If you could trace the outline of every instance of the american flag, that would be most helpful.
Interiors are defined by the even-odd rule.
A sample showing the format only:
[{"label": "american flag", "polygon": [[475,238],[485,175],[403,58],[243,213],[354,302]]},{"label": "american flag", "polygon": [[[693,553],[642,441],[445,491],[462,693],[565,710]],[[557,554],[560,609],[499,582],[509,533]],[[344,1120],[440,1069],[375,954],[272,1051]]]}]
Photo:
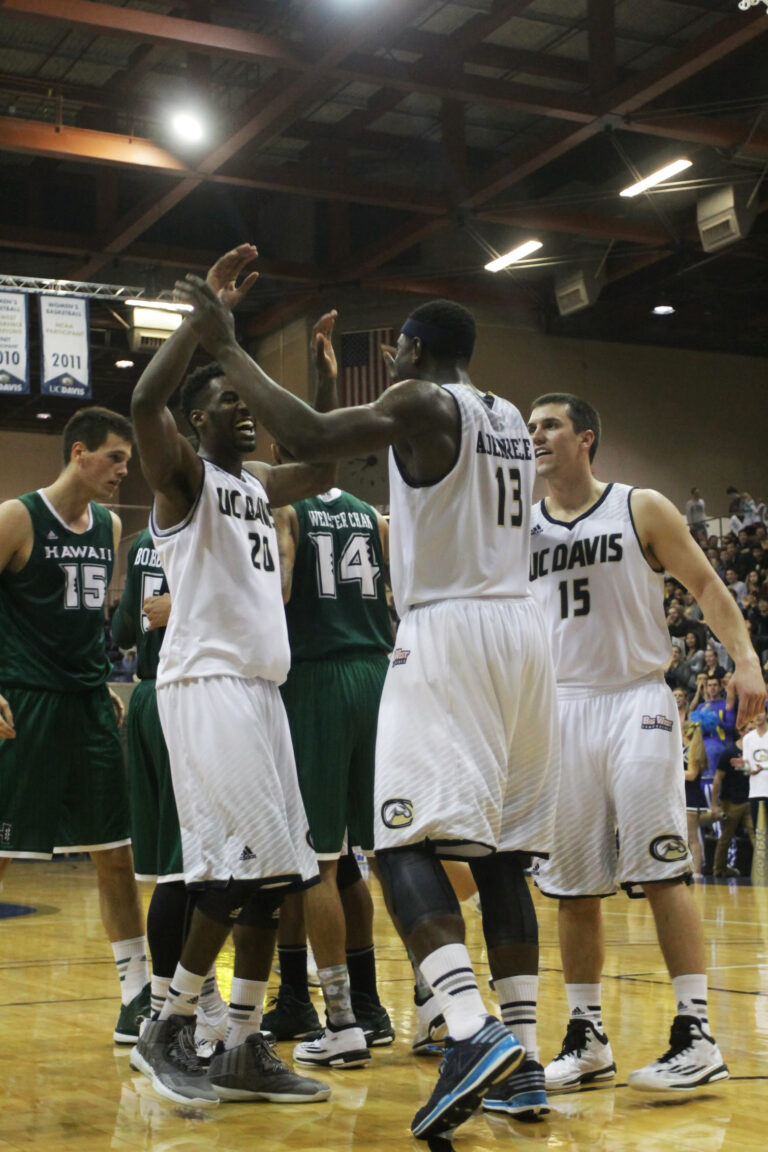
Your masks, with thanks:
[{"label": "american flag", "polygon": [[390,328],[378,330],[343,333],[341,339],[340,404],[345,407],[373,402],[385,389],[390,381],[381,351],[381,344],[394,345],[393,332]]}]

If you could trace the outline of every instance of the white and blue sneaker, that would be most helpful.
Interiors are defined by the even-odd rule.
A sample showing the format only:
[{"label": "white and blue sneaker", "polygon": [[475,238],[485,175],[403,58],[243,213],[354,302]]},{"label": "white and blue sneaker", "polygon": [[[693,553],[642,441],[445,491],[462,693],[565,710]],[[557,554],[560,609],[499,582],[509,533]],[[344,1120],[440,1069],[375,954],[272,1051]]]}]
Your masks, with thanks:
[{"label": "white and blue sneaker", "polygon": [[457,1041],[450,1037],[445,1038],[445,1056],[439,1067],[438,1081],[427,1104],[417,1111],[410,1127],[414,1136],[425,1139],[450,1131],[467,1119],[475,1110],[486,1092],[494,1082],[502,1079],[523,1060],[525,1049],[500,1021],[489,1015],[480,1029],[466,1040]]},{"label": "white and blue sneaker", "polygon": [[483,1111],[501,1113],[513,1117],[518,1120],[533,1120],[550,1112],[546,1097],[544,1069],[540,1063],[531,1059],[526,1059],[510,1074],[491,1087],[482,1102]]}]

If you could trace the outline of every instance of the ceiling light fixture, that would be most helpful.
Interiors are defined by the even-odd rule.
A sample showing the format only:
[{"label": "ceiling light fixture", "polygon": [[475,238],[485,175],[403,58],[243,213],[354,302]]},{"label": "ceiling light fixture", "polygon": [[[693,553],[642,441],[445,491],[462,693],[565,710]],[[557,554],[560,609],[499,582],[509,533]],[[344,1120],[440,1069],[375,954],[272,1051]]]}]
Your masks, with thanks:
[{"label": "ceiling light fixture", "polygon": [[653,307],[652,312],[654,315],[663,316],[674,314],[675,310],[674,306],[669,303],[661,303]]},{"label": "ceiling light fixture", "polygon": [[156,300],[144,298],[133,298],[123,301],[126,305],[134,307],[148,308],[162,311],[177,312],[189,312],[193,310],[193,306],[188,304],[180,303],[169,300]]},{"label": "ceiling light fixture", "polygon": [[649,188],[657,185],[665,181],[674,175],[692,166],[692,162],[682,158],[671,163],[619,192],[622,197],[629,198],[637,196]]},{"label": "ceiling light fixture", "polygon": [[37,412],[35,417],[39,420],[48,420],[52,418],[52,414],[49,412]]},{"label": "ceiling light fixture", "polygon": [[492,272],[497,272],[507,267],[513,263],[518,262],[539,249],[543,246],[542,242],[535,240],[530,240],[485,265],[485,270]]},{"label": "ceiling light fixture", "polygon": [[177,137],[185,143],[192,144],[200,143],[205,138],[205,130],[202,118],[194,112],[184,111],[179,111],[171,115],[170,124]]},{"label": "ceiling light fixture", "polygon": [[129,359],[120,359],[115,362],[115,367],[119,369],[128,369],[134,367],[134,361]]}]

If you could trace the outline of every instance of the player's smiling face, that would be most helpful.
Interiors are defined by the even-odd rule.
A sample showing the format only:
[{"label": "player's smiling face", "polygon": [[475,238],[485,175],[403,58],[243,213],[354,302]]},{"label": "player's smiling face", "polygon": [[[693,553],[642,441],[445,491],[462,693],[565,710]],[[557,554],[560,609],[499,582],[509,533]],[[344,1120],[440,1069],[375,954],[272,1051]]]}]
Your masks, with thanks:
[{"label": "player's smiling face", "polygon": [[256,425],[248,407],[235,389],[230,386],[225,378],[215,378],[208,385],[204,407],[197,410],[198,418],[194,423],[202,445],[210,451],[236,452],[245,455],[253,451],[256,444]]},{"label": "player's smiling face", "polygon": [[569,469],[578,461],[583,450],[584,433],[576,433],[565,404],[549,403],[534,408],[529,418],[528,429],[532,439],[537,475],[545,479],[552,478]]}]

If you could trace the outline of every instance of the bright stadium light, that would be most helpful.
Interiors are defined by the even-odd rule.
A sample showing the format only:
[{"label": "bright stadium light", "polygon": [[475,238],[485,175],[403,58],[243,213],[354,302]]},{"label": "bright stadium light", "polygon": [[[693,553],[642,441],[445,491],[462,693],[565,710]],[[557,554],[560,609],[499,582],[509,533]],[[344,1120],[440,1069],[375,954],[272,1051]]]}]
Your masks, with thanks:
[{"label": "bright stadium light", "polygon": [[671,163],[632,185],[619,192],[622,197],[629,198],[635,197],[649,188],[657,185],[667,180],[678,173],[692,166],[692,161],[682,158]]},{"label": "bright stadium light", "polygon": [[193,112],[179,110],[171,115],[170,124],[177,137],[186,144],[198,144],[205,138],[205,126],[200,116]]},{"label": "bright stadium light", "polygon": [[530,240],[485,265],[485,270],[492,272],[496,272],[502,270],[510,265],[523,259],[543,246],[541,241],[536,240]]}]

